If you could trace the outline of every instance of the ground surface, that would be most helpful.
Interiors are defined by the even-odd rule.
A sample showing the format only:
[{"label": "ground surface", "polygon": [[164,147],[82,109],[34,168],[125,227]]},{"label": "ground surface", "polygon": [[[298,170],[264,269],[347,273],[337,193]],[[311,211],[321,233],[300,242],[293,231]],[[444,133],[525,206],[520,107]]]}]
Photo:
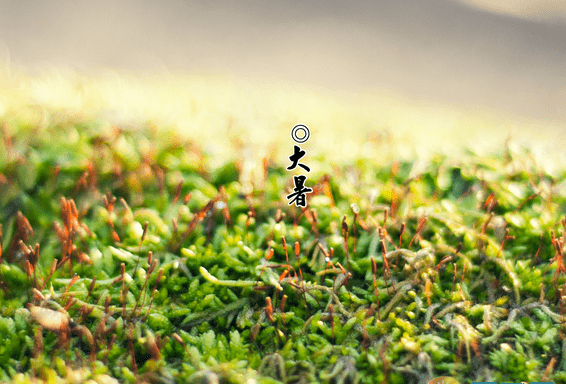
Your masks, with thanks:
[{"label": "ground surface", "polygon": [[[566,381],[563,253],[566,199],[565,169],[541,166],[530,152],[509,144],[488,156],[462,150],[457,157],[438,154],[424,158],[389,155],[393,145],[386,135],[367,135],[364,151],[339,163],[334,154],[313,148],[301,161],[311,167],[306,186],[313,188],[305,211],[287,204],[294,174],[280,157],[250,155],[244,142],[233,142],[233,155],[219,160],[204,143],[192,141],[171,128],[146,121],[120,124],[100,114],[94,117],[25,99],[4,109],[0,147],[0,221],[2,228],[0,283],[0,380],[17,382],[60,381],[132,382],[275,383],[424,383],[436,376],[451,376],[461,381]],[[289,137],[278,149],[291,155],[293,143]]]}]

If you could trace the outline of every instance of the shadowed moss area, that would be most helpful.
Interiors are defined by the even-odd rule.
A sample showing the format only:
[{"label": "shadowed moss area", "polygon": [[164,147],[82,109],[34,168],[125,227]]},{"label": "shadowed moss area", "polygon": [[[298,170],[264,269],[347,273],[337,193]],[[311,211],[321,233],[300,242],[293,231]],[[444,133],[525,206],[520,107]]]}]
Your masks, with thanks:
[{"label": "shadowed moss area", "polygon": [[[75,382],[312,383],[425,383],[436,376],[451,376],[460,381],[566,381],[564,313],[565,271],[563,258],[566,198],[565,170],[548,171],[539,166],[528,151],[508,146],[488,157],[465,151],[459,158],[436,155],[427,160],[374,160],[367,158],[338,166],[321,155],[303,159],[312,169],[306,184],[315,191],[309,195],[307,210],[288,205],[285,196],[292,191],[292,173],[272,158],[252,163],[243,155],[217,165],[200,146],[165,128],[146,125],[122,128],[84,117],[37,112],[49,116],[42,125],[26,114],[7,113],[0,123],[0,221],[2,225],[0,283],[0,380],[11,382]],[[374,140],[375,152],[386,151],[387,141]]]}]

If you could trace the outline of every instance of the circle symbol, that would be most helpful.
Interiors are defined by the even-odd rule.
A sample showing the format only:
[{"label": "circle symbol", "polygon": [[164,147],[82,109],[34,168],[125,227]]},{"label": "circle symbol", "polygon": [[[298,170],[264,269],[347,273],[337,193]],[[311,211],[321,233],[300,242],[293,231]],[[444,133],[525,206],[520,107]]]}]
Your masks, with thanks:
[{"label": "circle symbol", "polygon": [[[294,141],[301,144],[306,142],[309,140],[310,136],[310,131],[309,129],[306,125],[300,124],[294,126],[291,132],[291,136]],[[302,136],[299,136],[296,134],[300,131],[304,132]]]}]

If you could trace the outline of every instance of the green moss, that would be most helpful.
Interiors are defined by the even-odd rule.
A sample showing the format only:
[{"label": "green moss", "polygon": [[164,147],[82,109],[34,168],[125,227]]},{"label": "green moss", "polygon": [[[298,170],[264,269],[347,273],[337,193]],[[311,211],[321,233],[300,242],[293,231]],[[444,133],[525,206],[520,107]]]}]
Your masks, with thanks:
[{"label": "green moss", "polygon": [[[417,383],[420,377],[451,375],[461,381],[537,381],[543,378],[563,382],[564,272],[560,255],[566,199],[563,177],[544,173],[526,152],[509,150],[484,157],[470,153],[457,158],[435,156],[414,176],[415,161],[387,162],[367,161],[339,166],[322,163],[308,181],[321,192],[309,200],[309,211],[289,207],[283,195],[291,176],[281,165],[269,164],[266,176],[249,195],[241,183],[244,171],[238,158],[211,169],[206,154],[171,131],[139,127],[135,130],[107,131],[92,121],[58,121],[37,129],[15,115],[0,122],[9,126],[10,140],[0,140],[0,175],[10,182],[0,182],[0,221],[3,229],[0,277],[0,381],[24,382],[37,378],[52,383],[79,367],[85,370],[82,381],[108,374],[123,382],[158,381],[243,383],[252,378],[259,383],[375,383]],[[39,349],[39,327],[25,304],[39,305],[43,294],[50,309],[65,307],[71,319],[93,335],[72,333],[66,345],[56,333],[43,329],[43,347]],[[78,214],[70,221],[61,197],[75,203]],[[18,210],[29,222],[33,235],[17,217]],[[36,266],[33,256],[36,242],[40,248]],[[66,260],[51,272],[54,260]],[[36,271],[28,276],[27,259]]]}]

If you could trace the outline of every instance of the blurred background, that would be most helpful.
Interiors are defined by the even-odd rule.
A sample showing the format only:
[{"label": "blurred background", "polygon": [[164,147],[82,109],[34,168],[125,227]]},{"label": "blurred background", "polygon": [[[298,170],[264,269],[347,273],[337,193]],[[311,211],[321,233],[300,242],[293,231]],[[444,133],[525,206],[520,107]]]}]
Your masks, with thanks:
[{"label": "blurred background", "polygon": [[411,145],[412,151],[448,151],[465,146],[483,149],[500,148],[507,138],[532,147],[540,157],[563,156],[561,147],[566,121],[566,0],[484,0],[274,1],[101,1],[93,2],[28,0],[23,2],[0,1],[0,62],[3,66],[1,86],[11,92],[0,95],[0,114],[8,110],[16,95],[57,108],[95,113],[116,124],[133,124],[149,120],[171,126],[200,141],[212,153],[232,150],[236,146],[267,152],[292,149],[289,133],[294,124],[304,123],[313,130],[307,149],[316,153],[331,148],[338,158],[375,150],[363,145],[368,139],[391,138]]}]

